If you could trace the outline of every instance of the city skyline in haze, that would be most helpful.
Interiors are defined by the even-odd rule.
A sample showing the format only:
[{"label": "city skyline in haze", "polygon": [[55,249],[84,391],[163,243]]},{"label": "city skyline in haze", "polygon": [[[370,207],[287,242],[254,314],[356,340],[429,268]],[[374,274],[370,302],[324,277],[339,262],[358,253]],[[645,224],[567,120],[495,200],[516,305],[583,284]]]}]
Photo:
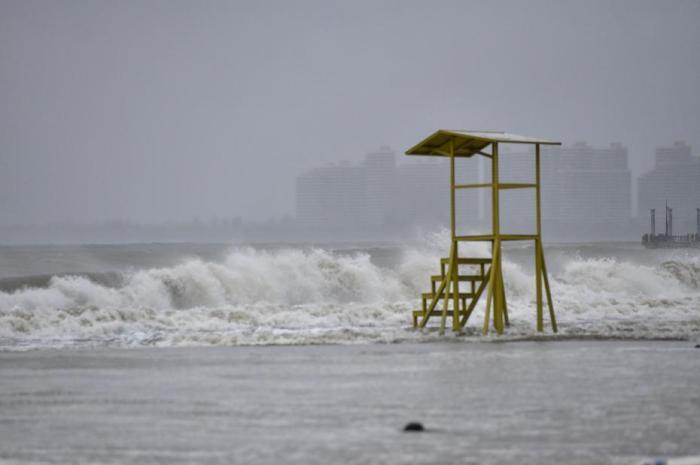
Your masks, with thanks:
[{"label": "city skyline in haze", "polygon": [[218,217],[240,217],[256,221],[294,214],[294,177],[316,166],[343,160],[359,161],[371,149],[389,144],[398,154],[438,128],[494,129],[555,139],[571,145],[580,140],[598,147],[621,141],[628,149],[633,180],[654,166],[655,149],[683,139],[697,153],[700,146],[700,28],[700,2],[681,1],[669,3],[636,1],[538,2],[216,2],[152,1],[147,2],[1,1],[0,11],[0,223],[99,222],[118,218],[147,223]]}]

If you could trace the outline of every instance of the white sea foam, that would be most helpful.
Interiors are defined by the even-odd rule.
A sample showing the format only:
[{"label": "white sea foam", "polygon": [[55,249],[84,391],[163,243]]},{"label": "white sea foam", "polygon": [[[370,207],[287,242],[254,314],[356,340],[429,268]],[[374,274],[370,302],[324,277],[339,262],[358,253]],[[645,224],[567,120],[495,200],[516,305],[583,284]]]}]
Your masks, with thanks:
[{"label": "white sea foam", "polygon": [[[434,235],[424,248],[405,248],[398,266],[386,269],[373,264],[368,253],[341,254],[319,249],[290,249],[271,252],[250,248],[234,249],[221,261],[213,262],[191,259],[172,267],[141,270],[125,273],[120,287],[107,287],[82,276],[54,276],[47,287],[22,289],[9,293],[0,293],[0,350],[87,345],[141,346],[342,343],[436,339],[436,332],[421,333],[410,330],[410,311],[418,307],[418,297],[428,289],[428,276],[436,273],[437,259],[447,247],[445,234]],[[607,258],[582,258],[575,255],[566,259],[550,279],[562,335],[572,336],[637,337],[673,337],[694,339],[700,337],[700,261],[692,256],[648,266]],[[534,333],[534,276],[514,261],[503,262],[511,323],[508,335],[520,338]],[[476,243],[461,251],[465,255],[487,255],[486,245]],[[475,339],[482,312],[477,308],[468,339]]]}]

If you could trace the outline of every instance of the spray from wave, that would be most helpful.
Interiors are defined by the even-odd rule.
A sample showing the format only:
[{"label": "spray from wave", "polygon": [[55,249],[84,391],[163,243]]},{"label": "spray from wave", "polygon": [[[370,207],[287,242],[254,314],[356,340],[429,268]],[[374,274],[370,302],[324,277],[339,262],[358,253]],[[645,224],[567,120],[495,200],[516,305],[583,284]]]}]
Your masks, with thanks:
[{"label": "spray from wave", "polygon": [[[319,249],[289,249],[270,252],[251,248],[234,249],[221,261],[186,260],[176,266],[123,273],[117,284],[109,285],[86,276],[53,276],[44,287],[31,287],[0,293],[0,350],[18,350],[30,348],[97,345],[138,346],[349,343],[360,342],[390,342],[435,339],[436,332],[421,333],[410,330],[410,311],[418,307],[419,293],[427,291],[428,277],[436,272],[437,260],[447,247],[445,234],[437,234],[424,248],[408,247],[402,251],[398,266],[387,269],[374,264],[368,252],[342,253]],[[699,338],[700,334],[700,262],[695,258],[669,261],[650,267],[608,258],[583,258],[573,255],[562,262],[551,282],[561,333],[570,336]],[[504,269],[512,326],[508,331],[511,338],[534,334],[534,279],[532,270],[506,259]],[[487,256],[486,245],[476,244],[462,253],[474,256]],[[467,335],[475,335],[483,313],[477,308]]]}]

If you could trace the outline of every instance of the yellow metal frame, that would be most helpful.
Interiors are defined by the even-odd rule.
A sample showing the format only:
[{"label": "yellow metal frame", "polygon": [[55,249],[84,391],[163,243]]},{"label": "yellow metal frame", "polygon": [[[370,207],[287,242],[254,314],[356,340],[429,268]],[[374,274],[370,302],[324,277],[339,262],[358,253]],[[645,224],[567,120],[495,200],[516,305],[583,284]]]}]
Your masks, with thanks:
[{"label": "yellow metal frame", "polygon": [[[413,327],[425,328],[431,316],[440,316],[440,333],[444,334],[447,317],[452,316],[452,329],[457,332],[461,331],[467,323],[482,294],[486,289],[486,302],[482,333],[487,335],[491,324],[498,334],[503,334],[505,327],[509,326],[508,309],[502,269],[502,243],[506,241],[534,240],[535,250],[536,320],[538,333],[544,331],[543,292],[544,286],[552,331],[558,332],[547,272],[541,236],[540,144],[558,145],[558,142],[525,138],[516,142],[502,138],[505,143],[527,143],[535,145],[535,183],[500,183],[499,172],[499,133],[494,133],[492,141],[489,134],[482,138],[467,139],[462,134],[451,131],[439,131],[433,136],[440,135],[439,145],[434,148],[428,145],[430,137],[406,153],[443,156],[450,158],[450,204],[451,244],[449,257],[441,260],[441,274],[432,277],[432,292],[422,295],[423,308],[413,312]],[[491,234],[485,235],[459,236],[456,231],[456,189],[486,188],[491,190],[492,210]],[[536,192],[536,234],[502,234],[500,224],[500,190],[534,188]],[[476,154],[481,155],[491,160],[491,183],[457,184],[455,178],[455,158],[468,157]],[[459,243],[466,241],[491,241],[491,258],[463,258],[459,256]],[[460,265],[480,266],[476,275],[460,275]],[[466,282],[471,284],[470,292],[460,292],[460,282]],[[443,303],[441,311],[434,310],[441,299]],[[491,154],[483,152],[487,145],[491,145]],[[459,141],[461,153],[457,154],[456,145]],[[449,307],[450,299],[452,303],[451,313]],[[435,288],[438,281],[439,287]]]}]

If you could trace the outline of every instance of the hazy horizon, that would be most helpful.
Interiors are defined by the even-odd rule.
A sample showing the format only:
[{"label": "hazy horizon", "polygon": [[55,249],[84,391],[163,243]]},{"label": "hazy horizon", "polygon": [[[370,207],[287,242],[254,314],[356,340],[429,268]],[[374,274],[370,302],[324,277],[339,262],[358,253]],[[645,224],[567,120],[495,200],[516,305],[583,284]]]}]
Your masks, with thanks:
[{"label": "hazy horizon", "polygon": [[633,179],[652,167],[655,148],[683,139],[700,154],[700,28],[700,3],[691,1],[499,2],[212,2],[156,1],[142,2],[16,1],[0,0],[0,225],[68,221],[89,223],[120,219],[141,223],[239,217],[252,221],[294,215],[294,176],[317,165],[344,160],[357,161],[381,145],[390,145],[398,154],[439,127],[493,129],[601,146],[620,141],[628,148]]}]

